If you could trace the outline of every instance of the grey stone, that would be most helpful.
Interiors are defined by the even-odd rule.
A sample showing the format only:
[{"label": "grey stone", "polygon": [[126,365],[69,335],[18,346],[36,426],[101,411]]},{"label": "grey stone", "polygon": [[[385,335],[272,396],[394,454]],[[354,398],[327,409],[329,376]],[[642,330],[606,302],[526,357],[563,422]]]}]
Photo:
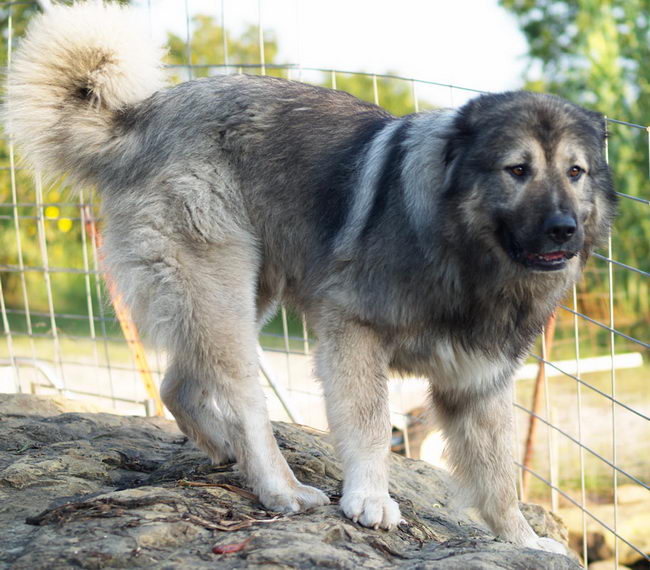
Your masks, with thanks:
[{"label": "grey stone", "polygon": [[[17,569],[98,568],[250,568],[423,568],[576,569],[578,565],[568,557],[522,548],[495,539],[483,527],[452,506],[452,491],[446,473],[419,461],[393,456],[391,492],[400,503],[405,521],[394,533],[366,529],[343,518],[336,505],[341,487],[341,469],[325,436],[307,428],[279,423],[274,426],[281,449],[300,480],[325,490],[334,504],[290,516],[265,511],[245,487],[234,465],[213,466],[177,429],[173,422],[158,419],[118,416],[101,413],[61,413],[66,405],[26,396],[0,396],[0,567]],[[561,540],[567,536],[563,526],[540,507],[524,506],[524,512],[539,533]]]}]

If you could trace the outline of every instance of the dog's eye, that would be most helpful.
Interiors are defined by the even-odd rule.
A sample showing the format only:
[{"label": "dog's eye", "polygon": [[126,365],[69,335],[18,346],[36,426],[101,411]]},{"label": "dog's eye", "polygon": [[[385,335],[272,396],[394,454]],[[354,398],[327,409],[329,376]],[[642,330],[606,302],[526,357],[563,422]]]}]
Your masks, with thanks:
[{"label": "dog's eye", "polygon": [[526,175],[527,174],[527,170],[525,165],[514,165],[516,166],[507,167],[507,171],[511,173],[513,175],[517,177],[522,177]]},{"label": "dog's eye", "polygon": [[574,180],[579,178],[584,171],[580,166],[574,165],[569,170],[568,174],[570,178],[574,179]]}]

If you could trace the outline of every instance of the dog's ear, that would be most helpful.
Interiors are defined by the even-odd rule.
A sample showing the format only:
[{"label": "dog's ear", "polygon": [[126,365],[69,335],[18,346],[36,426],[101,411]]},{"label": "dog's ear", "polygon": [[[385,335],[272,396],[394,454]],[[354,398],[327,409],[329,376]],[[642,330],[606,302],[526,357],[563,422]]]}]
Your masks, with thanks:
[{"label": "dog's ear", "polygon": [[[608,167],[607,153],[608,123],[606,119],[601,113],[587,109],[581,108],[582,113],[585,118],[582,128],[585,139],[591,146],[593,156],[592,173],[592,177],[597,177],[596,172],[606,173],[608,177],[612,178]],[[611,187],[611,182],[602,185],[604,187]]]},{"label": "dog's ear", "polygon": [[597,111],[587,110],[588,114],[598,130],[603,140],[607,137],[607,122],[603,114]]},{"label": "dog's ear", "polygon": [[602,113],[580,107],[580,109],[586,117],[588,125],[592,128],[596,135],[601,149],[603,151],[608,134],[607,121]]},{"label": "dog's ear", "polygon": [[449,168],[454,164],[464,148],[466,147],[468,142],[472,140],[472,136],[475,130],[473,126],[472,115],[472,109],[468,108],[472,102],[459,109],[450,127],[447,137],[447,141],[444,150],[443,158],[445,166]]},{"label": "dog's ear", "polygon": [[461,141],[459,139],[456,135],[456,131],[452,130],[449,135],[444,150],[443,158],[444,162],[446,168],[449,168],[455,161],[460,152],[460,148],[462,147]]},{"label": "dog's ear", "polygon": [[479,124],[484,111],[499,101],[511,98],[512,93],[506,93],[502,94],[484,94],[474,98],[469,101],[457,110],[456,114],[449,133],[447,144],[445,148],[444,157],[445,165],[448,167],[454,163],[464,148],[467,148],[468,144],[476,139],[477,132],[479,131]]}]

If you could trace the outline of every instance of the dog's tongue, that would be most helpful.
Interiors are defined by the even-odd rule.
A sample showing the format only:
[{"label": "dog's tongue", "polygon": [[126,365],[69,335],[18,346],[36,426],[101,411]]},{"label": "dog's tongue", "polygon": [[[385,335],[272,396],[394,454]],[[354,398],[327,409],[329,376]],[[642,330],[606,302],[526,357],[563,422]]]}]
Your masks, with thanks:
[{"label": "dog's tongue", "polygon": [[565,252],[561,251],[556,251],[558,252],[553,252],[541,254],[537,254],[529,253],[528,256],[529,259],[542,259],[545,261],[555,261],[561,259],[565,257]]}]

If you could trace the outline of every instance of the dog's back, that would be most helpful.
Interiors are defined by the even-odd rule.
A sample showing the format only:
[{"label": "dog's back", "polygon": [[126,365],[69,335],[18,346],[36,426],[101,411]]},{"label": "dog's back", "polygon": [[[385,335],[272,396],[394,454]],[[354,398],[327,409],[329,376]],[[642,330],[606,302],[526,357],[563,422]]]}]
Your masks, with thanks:
[{"label": "dog's back", "polygon": [[170,364],[160,394],[182,429],[217,462],[234,458],[266,508],[288,512],[328,504],[326,495],[297,481],[275,443],[258,380],[256,344],[259,323],[281,297],[308,311],[319,336],[317,367],[324,388],[330,425],[346,472],[340,505],[346,516],[368,527],[391,529],[400,523],[399,507],[388,493],[390,423],[386,379],[391,366],[431,378],[431,399],[446,430],[453,467],[491,528],[504,538],[523,545],[561,552],[561,546],[537,537],[520,513],[514,491],[510,455],[511,371],[612,220],[615,199],[603,154],[603,117],[549,96],[517,93],[481,97],[459,109],[398,118],[346,94],[271,78],[224,77],[199,80],[161,91],[160,51],[134,32],[129,13],[115,5],[89,4],[58,6],[32,24],[7,81],[9,130],[32,166],[49,174],[68,173],[76,183],[96,185],[103,194],[106,266],[142,328],[154,335],[168,352]]}]

